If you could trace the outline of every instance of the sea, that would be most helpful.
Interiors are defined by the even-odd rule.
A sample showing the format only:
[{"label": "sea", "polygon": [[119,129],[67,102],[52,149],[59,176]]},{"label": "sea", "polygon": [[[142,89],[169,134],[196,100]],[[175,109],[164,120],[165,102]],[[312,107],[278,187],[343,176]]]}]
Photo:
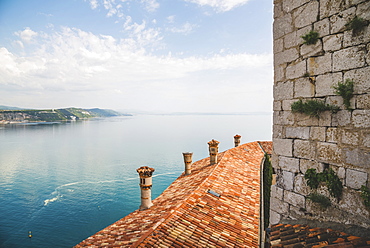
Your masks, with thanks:
[{"label": "sea", "polygon": [[220,152],[234,147],[233,136],[237,134],[242,136],[241,143],[259,140],[271,140],[272,118],[271,114],[248,115],[141,115],[93,119],[70,122],[13,124],[0,126],[0,247],[13,248],[48,248],[71,247],[139,208],[140,202],[139,178],[136,169],[144,165],[154,167],[152,194],[153,199],[157,197],[184,171],[183,152],[193,152],[193,162],[208,156],[208,142],[213,139],[218,140]]}]

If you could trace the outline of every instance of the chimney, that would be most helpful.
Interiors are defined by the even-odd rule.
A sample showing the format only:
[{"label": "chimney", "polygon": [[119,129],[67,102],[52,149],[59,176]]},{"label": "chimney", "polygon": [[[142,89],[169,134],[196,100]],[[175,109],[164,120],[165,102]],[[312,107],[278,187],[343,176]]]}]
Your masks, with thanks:
[{"label": "chimney", "polygon": [[140,210],[144,210],[149,208],[153,205],[151,199],[152,176],[152,173],[156,170],[147,166],[143,166],[137,169],[138,174],[139,172],[140,179],[141,197],[141,201]]},{"label": "chimney", "polygon": [[183,154],[185,166],[185,175],[187,175],[191,174],[191,170],[192,158],[193,153],[189,152],[187,152],[183,153]]},{"label": "chimney", "polygon": [[237,134],[234,136],[234,141],[235,147],[238,147],[240,143],[241,136]]},{"label": "chimney", "polygon": [[210,159],[210,163],[211,165],[217,163],[218,146],[219,143],[221,143],[213,139],[209,142],[208,141],[209,149]]}]

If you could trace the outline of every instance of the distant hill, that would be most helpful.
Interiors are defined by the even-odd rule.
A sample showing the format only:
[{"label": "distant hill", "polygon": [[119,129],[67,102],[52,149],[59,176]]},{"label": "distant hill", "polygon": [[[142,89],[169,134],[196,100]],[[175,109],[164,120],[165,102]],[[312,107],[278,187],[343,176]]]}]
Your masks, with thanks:
[{"label": "distant hill", "polygon": [[112,110],[95,108],[93,109],[69,108],[61,109],[48,109],[44,110],[24,109],[17,108],[4,106],[0,106],[0,123],[17,122],[46,122],[63,121],[85,119],[97,117],[103,117],[126,116],[132,116],[128,114],[123,114]]},{"label": "distant hill", "polygon": [[0,110],[21,110],[22,108],[8,106],[0,105]]}]

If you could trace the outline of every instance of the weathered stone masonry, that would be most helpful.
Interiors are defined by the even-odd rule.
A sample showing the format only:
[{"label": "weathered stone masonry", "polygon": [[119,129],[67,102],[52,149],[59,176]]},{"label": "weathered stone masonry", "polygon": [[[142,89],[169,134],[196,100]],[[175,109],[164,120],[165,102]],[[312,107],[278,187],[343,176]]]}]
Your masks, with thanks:
[{"label": "weathered stone masonry", "polygon": [[[370,21],[370,0],[274,0],[274,118],[273,135],[274,153],[272,157],[274,170],[277,174],[277,183],[272,187],[271,210],[271,224],[287,219],[310,219],[350,224],[370,228],[370,213],[365,207],[359,193],[361,185],[370,186],[370,29],[369,24],[356,36],[345,25],[356,16]],[[306,184],[304,174],[308,168],[315,168],[321,173],[326,165],[333,169],[342,181],[344,187],[341,201],[331,198],[332,206],[325,210],[319,207],[305,197],[312,191]],[[291,104],[299,99],[318,99],[340,107],[340,111],[336,114],[326,111],[318,118],[291,112]],[[344,109],[342,97],[335,94],[332,86],[344,81],[350,78],[354,83],[354,96],[351,100],[352,111]],[[313,45],[305,45],[301,37],[312,30],[319,32],[319,41]],[[329,197],[326,186],[320,186],[319,192]]]}]

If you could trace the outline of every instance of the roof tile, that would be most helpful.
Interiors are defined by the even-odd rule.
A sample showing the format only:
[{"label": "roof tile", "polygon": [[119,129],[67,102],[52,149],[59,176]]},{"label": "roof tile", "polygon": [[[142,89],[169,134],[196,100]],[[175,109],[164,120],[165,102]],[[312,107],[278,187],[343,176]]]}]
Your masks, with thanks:
[{"label": "roof tile", "polygon": [[[192,164],[192,174],[184,176],[184,173],[177,179],[157,198],[153,202],[153,206],[149,209],[141,211],[137,210],[77,245],[76,247],[84,247],[96,244],[100,247],[105,241],[107,245],[123,247],[250,247],[258,247],[258,237],[260,198],[260,166],[265,152],[270,154],[272,150],[272,142],[251,142],[228,150],[219,154],[217,164],[211,165],[208,157]],[[209,189],[217,193],[219,197],[209,193]],[[117,239],[118,235],[121,237],[119,242]]]}]

